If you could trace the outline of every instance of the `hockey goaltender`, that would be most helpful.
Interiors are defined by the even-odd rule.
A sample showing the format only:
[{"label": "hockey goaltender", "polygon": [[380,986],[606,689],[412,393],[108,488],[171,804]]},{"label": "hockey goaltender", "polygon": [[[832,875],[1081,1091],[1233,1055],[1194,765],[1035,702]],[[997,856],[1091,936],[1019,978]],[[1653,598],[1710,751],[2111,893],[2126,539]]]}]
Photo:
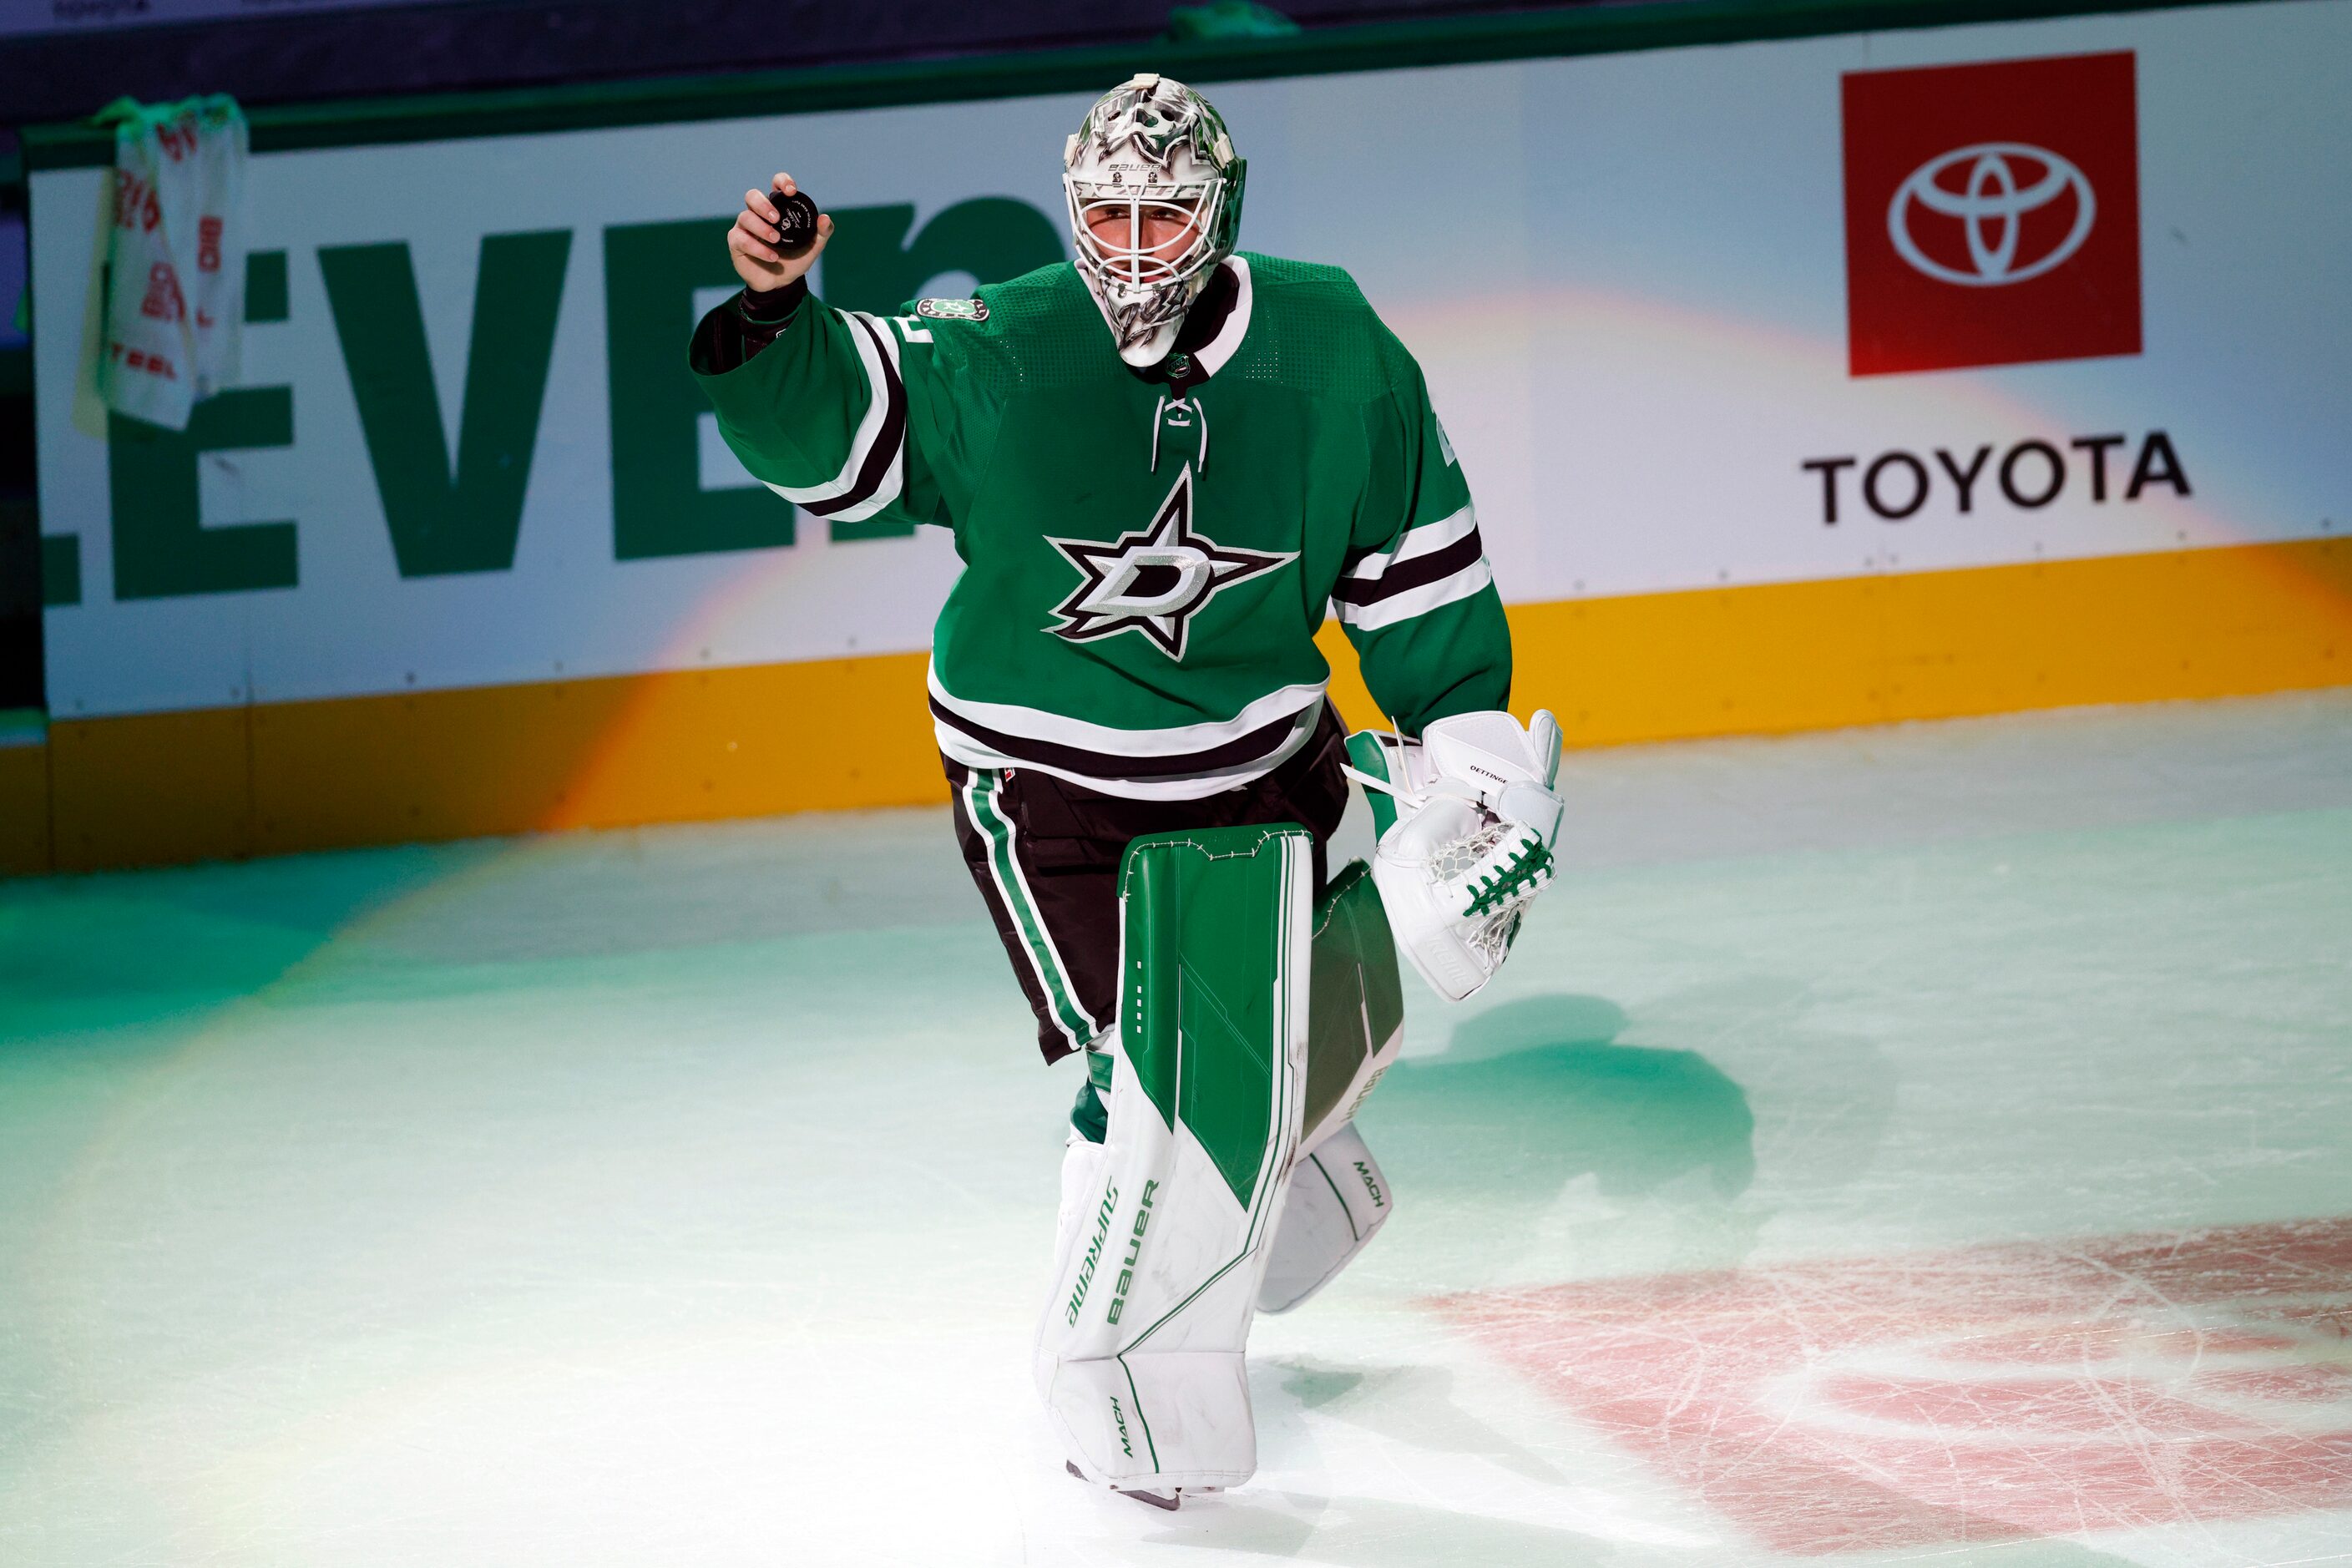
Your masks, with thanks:
[{"label": "hockey goaltender", "polygon": [[[1045,1058],[1087,1063],[1064,1158],[1055,1280],[1036,1340],[1035,1376],[1072,1474],[1160,1505],[1247,1481],[1257,1462],[1243,1357],[1254,1314],[1296,1308],[1369,1242],[1393,1200],[1351,1118],[1400,1046],[1399,951],[1445,997],[1475,992],[1501,964],[1528,902],[1552,878],[1559,730],[1544,711],[1525,728],[1509,715],[1509,638],[1464,475],[1414,361],[1340,269],[1236,251],[1246,171],[1216,110],[1181,82],[1140,74],[1099,99],[1063,151],[1076,260],[882,318],[824,307],[805,283],[833,223],[792,245],[783,227],[814,210],[786,174],[748,193],[727,241],[744,289],[699,321],[689,354],[731,449],[781,498],[828,520],[890,519],[950,529],[964,569],[937,619],[928,689],[962,851],[1037,1019]],[[1393,731],[1342,733],[1313,636],[1331,605]],[[1326,871],[1350,773],[1368,784],[1379,838],[1373,867]]]}]

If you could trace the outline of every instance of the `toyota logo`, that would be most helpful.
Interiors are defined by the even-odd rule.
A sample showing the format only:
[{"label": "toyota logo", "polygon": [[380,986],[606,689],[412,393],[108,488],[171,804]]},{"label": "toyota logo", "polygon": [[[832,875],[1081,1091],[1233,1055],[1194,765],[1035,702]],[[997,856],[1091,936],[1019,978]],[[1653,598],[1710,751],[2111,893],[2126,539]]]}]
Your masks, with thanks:
[{"label": "toyota logo", "polygon": [[[2073,163],[2042,148],[2017,142],[1986,142],[1948,151],[1915,170],[1897,189],[1887,212],[1888,233],[1895,250],[1911,267],[1932,279],[1965,287],[1994,287],[2020,282],[2048,273],[2074,255],[2084,242],[2095,222],[2095,203],[2090,182]],[[1951,267],[1925,253],[1910,228],[1920,208],[1958,219],[1964,231],[1970,270]],[[2071,188],[2075,205],[2074,223],[2063,239],[2039,257],[2019,258],[2023,217],[2056,201]],[[1948,170],[1965,169],[1958,190],[1945,181]],[[2039,175],[2021,186],[2018,163]]]}]

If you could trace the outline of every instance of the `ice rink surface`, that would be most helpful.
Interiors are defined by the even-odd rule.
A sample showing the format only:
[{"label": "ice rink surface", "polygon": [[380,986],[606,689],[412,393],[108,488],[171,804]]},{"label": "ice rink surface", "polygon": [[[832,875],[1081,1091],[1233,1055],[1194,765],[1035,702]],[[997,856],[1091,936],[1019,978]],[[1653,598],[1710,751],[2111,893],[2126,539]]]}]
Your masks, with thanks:
[{"label": "ice rink surface", "polygon": [[2276,1565],[2352,1562],[2352,692],[1580,753],[1567,767],[1569,870],[1487,993],[1450,1010],[1412,982],[1407,1054],[1361,1117],[1396,1190],[1397,1218],[1348,1276],[1253,1342],[1263,1469],[1251,1488],[1164,1515],[1066,1479],[1024,1375],[1074,1068],[1049,1071],[940,809],[422,847],[0,886],[0,1563],[31,1568],[836,1564],[1737,1564]]}]

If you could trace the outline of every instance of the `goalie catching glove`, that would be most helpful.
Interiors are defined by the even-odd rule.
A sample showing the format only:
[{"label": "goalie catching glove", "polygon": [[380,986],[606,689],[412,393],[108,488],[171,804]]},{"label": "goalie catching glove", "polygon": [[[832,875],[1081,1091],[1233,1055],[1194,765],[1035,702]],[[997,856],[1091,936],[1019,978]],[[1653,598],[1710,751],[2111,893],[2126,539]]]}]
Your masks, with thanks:
[{"label": "goalie catching glove", "polygon": [[1527,905],[1551,879],[1562,805],[1554,789],[1559,753],[1559,730],[1551,713],[1539,710],[1525,730],[1506,711],[1462,713],[1429,723],[1418,742],[1380,731],[1360,731],[1349,738],[1350,773],[1367,785],[1379,841],[1372,873],[1400,950],[1432,988],[1450,1001],[1465,999],[1490,980],[1507,954]]}]

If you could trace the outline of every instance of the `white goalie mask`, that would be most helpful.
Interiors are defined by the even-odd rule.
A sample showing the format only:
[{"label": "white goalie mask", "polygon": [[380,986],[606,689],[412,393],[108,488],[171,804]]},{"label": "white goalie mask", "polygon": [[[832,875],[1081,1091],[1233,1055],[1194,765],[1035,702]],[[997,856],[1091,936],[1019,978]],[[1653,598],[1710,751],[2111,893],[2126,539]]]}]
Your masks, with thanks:
[{"label": "white goalie mask", "polygon": [[[1166,356],[1186,313],[1203,290],[1216,265],[1235,248],[1246,163],[1235,156],[1223,119],[1201,95],[1178,81],[1148,73],[1138,75],[1098,100],[1066,146],[1064,183],[1069,206],[1077,269],[1109,326],[1123,361],[1142,368]],[[1170,221],[1181,226],[1175,234],[1145,243]]]}]

